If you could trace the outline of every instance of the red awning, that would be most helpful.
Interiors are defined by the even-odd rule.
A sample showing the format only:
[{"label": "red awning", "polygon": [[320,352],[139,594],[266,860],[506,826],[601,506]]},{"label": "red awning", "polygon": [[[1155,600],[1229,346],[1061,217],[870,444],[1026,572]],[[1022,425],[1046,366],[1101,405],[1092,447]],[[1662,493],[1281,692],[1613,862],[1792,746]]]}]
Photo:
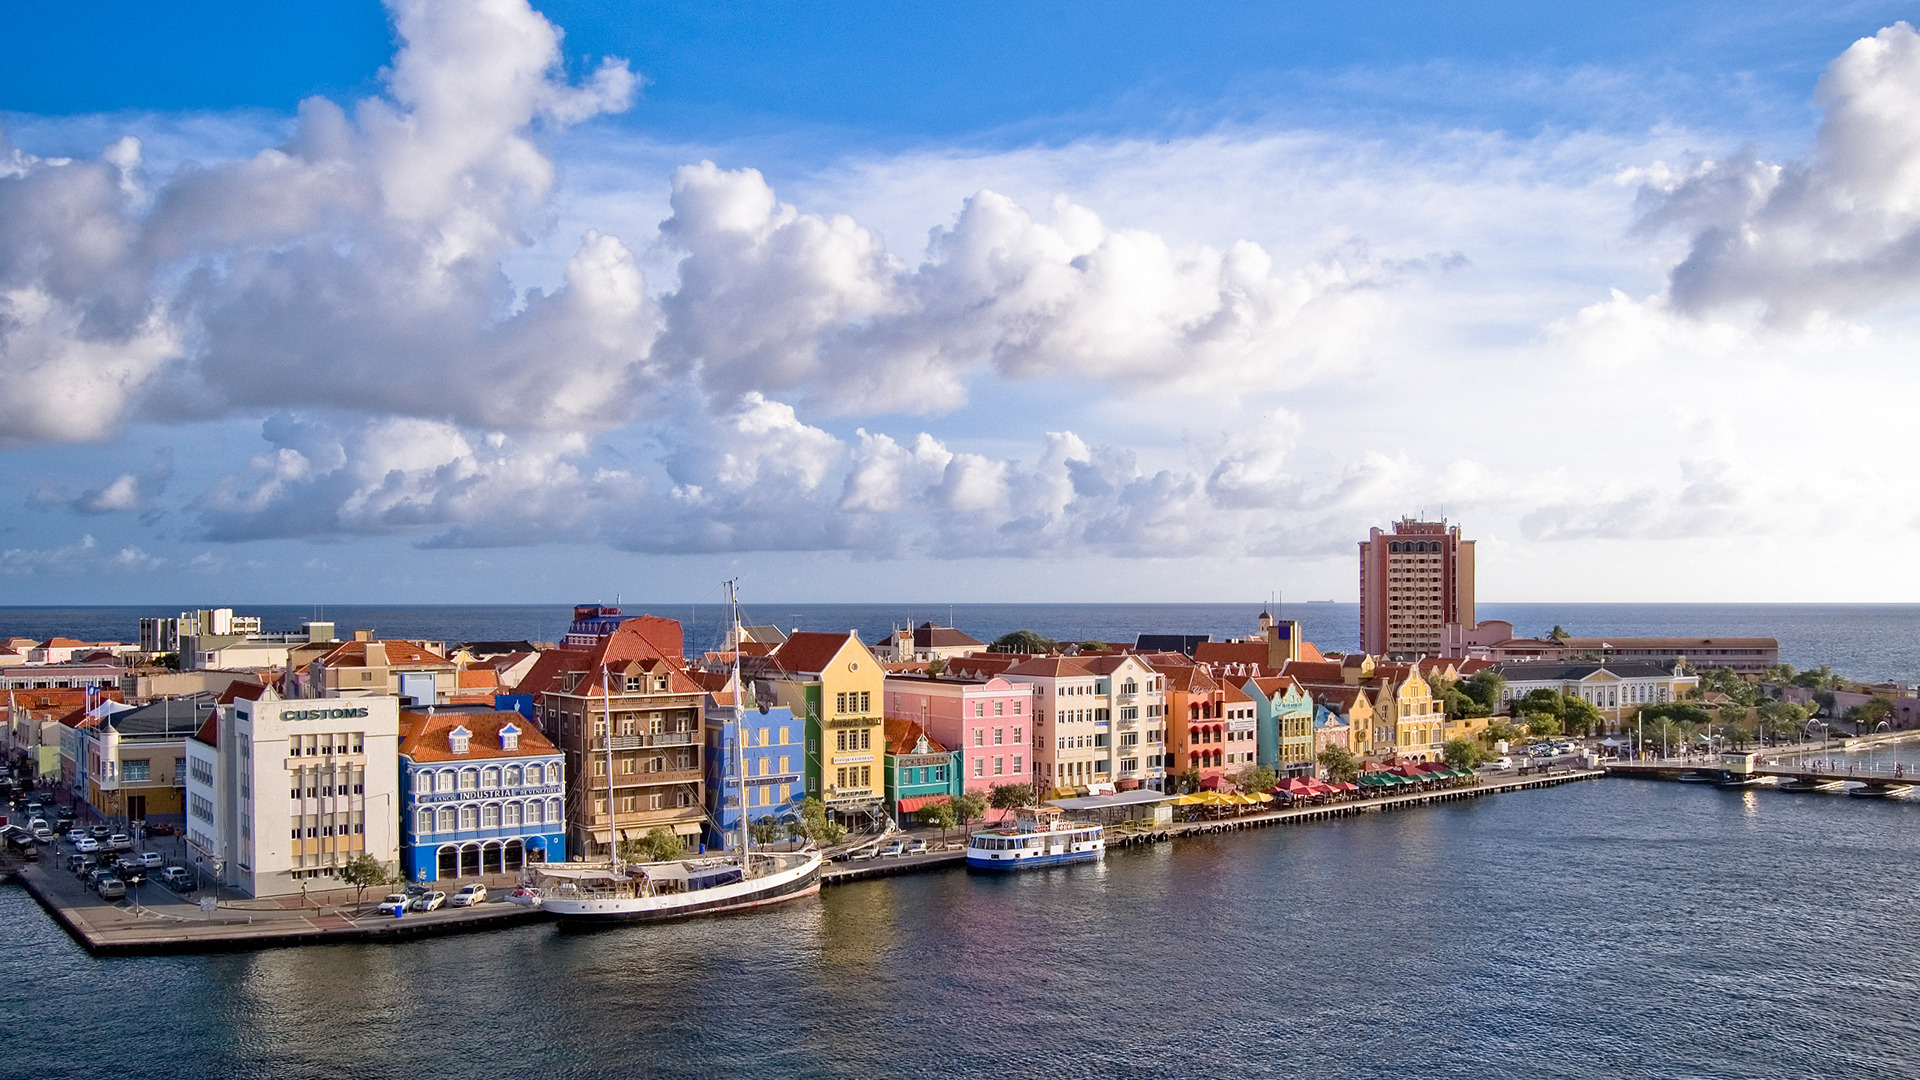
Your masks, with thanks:
[{"label": "red awning", "polygon": [[950,802],[950,796],[944,794],[933,796],[918,796],[910,797],[900,800],[898,804],[899,813],[906,814],[916,812],[928,806]]},{"label": "red awning", "polygon": [[1200,786],[1212,790],[1220,790],[1230,785],[1228,780],[1223,775],[1207,775],[1202,778]]}]

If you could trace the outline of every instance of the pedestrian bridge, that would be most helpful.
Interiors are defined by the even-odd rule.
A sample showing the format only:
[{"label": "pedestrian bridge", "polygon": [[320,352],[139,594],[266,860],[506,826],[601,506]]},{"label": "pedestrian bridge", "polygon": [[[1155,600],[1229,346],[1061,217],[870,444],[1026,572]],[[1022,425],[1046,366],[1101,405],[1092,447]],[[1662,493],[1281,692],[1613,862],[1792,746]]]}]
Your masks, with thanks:
[{"label": "pedestrian bridge", "polygon": [[1758,762],[1745,769],[1719,759],[1703,757],[1655,759],[1606,763],[1603,767],[1609,775],[1680,781],[1714,783],[1724,786],[1746,786],[1765,783],[1790,791],[1845,790],[1849,794],[1871,797],[1898,794],[1920,785],[1920,770],[1908,770],[1904,766],[1891,764],[1879,768],[1865,767],[1856,762],[1812,756],[1785,761]]}]

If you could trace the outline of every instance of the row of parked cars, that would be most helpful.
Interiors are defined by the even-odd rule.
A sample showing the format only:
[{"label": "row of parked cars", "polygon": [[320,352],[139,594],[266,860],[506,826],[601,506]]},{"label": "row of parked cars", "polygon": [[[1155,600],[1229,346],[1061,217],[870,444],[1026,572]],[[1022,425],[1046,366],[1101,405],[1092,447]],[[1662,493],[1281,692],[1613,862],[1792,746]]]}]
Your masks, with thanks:
[{"label": "row of parked cars", "polygon": [[462,886],[450,897],[446,892],[429,890],[421,886],[409,886],[406,892],[388,894],[378,906],[379,913],[398,917],[408,912],[432,912],[444,906],[459,908],[484,903],[488,898],[488,891],[483,884],[471,883]]},{"label": "row of parked cars", "polygon": [[929,850],[924,840],[917,839],[894,839],[880,849],[870,846],[853,851],[846,857],[852,861],[863,861],[879,857],[898,857],[923,854]]}]

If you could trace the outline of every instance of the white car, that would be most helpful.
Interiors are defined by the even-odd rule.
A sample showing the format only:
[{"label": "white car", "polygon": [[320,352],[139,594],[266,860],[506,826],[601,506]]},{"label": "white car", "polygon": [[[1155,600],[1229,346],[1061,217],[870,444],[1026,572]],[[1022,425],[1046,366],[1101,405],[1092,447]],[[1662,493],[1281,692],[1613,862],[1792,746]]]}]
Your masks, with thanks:
[{"label": "white car", "polygon": [[417,912],[432,912],[444,906],[447,900],[447,893],[435,891],[415,898],[410,906],[410,910]]},{"label": "white car", "polygon": [[488,894],[484,884],[472,883],[463,886],[454,893],[447,903],[449,907],[465,907],[486,902]]},{"label": "white car", "polygon": [[99,842],[90,836],[82,836],[81,838],[73,842],[76,851],[85,854],[95,853],[99,851],[101,846]]},{"label": "white car", "polygon": [[87,838],[88,834],[85,829],[76,827],[68,830],[65,837],[68,842],[76,845],[82,840]]},{"label": "white car", "polygon": [[383,915],[396,916],[408,909],[410,898],[404,894],[388,894],[378,906],[377,910]]},{"label": "white car", "polygon": [[128,851],[132,849],[132,842],[130,836],[124,833],[112,833],[107,841],[107,845],[110,850],[117,851]]},{"label": "white car", "polygon": [[893,840],[879,853],[884,857],[898,857],[904,855],[907,849],[907,844],[901,840]]},{"label": "white car", "polygon": [[1493,769],[1502,770],[1514,768],[1514,761],[1510,756],[1502,755],[1497,757],[1490,759],[1484,763],[1484,767]]},{"label": "white car", "polygon": [[911,855],[925,854],[928,850],[928,846],[924,840],[920,839],[914,839],[907,848],[906,854]]},{"label": "white car", "polygon": [[154,851],[140,852],[136,857],[141,867],[148,868],[158,868],[164,866],[164,859],[160,852]]},{"label": "white car", "polygon": [[851,854],[850,861],[862,861],[869,860],[875,857],[875,850],[871,847],[864,847]]}]

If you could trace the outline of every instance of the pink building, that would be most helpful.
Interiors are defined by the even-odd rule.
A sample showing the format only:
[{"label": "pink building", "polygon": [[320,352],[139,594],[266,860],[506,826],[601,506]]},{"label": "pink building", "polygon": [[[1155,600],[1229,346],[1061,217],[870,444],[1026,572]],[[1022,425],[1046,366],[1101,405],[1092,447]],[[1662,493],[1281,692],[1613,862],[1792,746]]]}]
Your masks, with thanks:
[{"label": "pink building", "polygon": [[1030,782],[1034,755],[1028,736],[1032,728],[1033,688],[998,677],[983,680],[912,674],[888,675],[884,690],[885,717],[890,720],[905,720],[920,724],[932,738],[958,752],[966,791],[984,791],[997,784]]}]

